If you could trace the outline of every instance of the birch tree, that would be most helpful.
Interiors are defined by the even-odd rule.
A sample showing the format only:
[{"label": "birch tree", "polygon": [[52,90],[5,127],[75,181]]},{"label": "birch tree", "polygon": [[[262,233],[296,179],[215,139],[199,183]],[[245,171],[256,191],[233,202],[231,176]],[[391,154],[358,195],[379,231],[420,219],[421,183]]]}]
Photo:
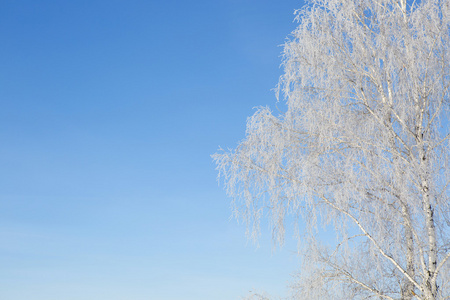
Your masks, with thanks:
[{"label": "birch tree", "polygon": [[[213,157],[228,193],[233,199],[234,215],[246,222],[251,234],[258,237],[261,218],[268,217],[275,241],[283,243],[286,219],[299,219],[305,225],[300,240],[304,256],[302,269],[294,289],[299,299],[450,299],[449,184],[450,180],[449,163],[450,137],[449,133],[450,39],[450,0],[313,0],[295,15],[299,25],[284,45],[283,58],[284,73],[278,84],[278,99],[285,102],[286,109],[276,115],[268,108],[261,107],[248,119],[245,139],[234,149],[218,152]],[[332,227],[336,234],[336,242],[330,246],[316,237],[317,225]]]}]

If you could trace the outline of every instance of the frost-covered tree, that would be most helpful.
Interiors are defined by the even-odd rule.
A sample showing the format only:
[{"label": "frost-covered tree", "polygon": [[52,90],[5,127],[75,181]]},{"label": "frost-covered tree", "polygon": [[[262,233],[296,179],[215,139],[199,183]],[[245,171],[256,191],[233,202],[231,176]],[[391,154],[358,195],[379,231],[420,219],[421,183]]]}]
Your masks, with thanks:
[{"label": "frost-covered tree", "polygon": [[[450,299],[450,211],[449,207],[450,105],[450,0],[314,0],[297,13],[298,26],[284,46],[284,73],[278,85],[279,95],[286,103],[286,111],[276,116],[267,108],[261,108],[248,120],[246,137],[235,150],[221,151],[213,156],[228,192],[233,198],[236,217],[245,219],[253,235],[258,235],[260,218],[268,214],[276,241],[283,243],[286,218],[300,219],[306,226],[300,242],[305,245],[302,271],[295,287],[299,299]],[[316,236],[316,223],[334,227],[337,239],[334,245],[320,243]]]}]

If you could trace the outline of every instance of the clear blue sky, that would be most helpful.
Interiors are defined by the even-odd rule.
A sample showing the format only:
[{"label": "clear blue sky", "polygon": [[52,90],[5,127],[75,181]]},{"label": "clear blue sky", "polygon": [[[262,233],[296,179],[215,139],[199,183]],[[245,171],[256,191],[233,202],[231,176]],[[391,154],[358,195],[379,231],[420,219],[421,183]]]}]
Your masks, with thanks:
[{"label": "clear blue sky", "polygon": [[281,44],[295,27],[293,11],[304,6],[302,1],[251,0],[195,1],[93,0],[64,1],[56,0],[2,0],[0,8],[0,300],[114,300],[118,299],[183,300],[236,300],[254,288],[281,295],[298,266],[294,242],[273,253],[268,231],[264,229],[259,248],[246,241],[245,227],[230,219],[230,201],[217,183],[215,166],[210,157],[219,147],[234,147],[244,136],[246,118],[253,113],[253,107],[275,103],[273,88],[282,72],[280,65]]}]

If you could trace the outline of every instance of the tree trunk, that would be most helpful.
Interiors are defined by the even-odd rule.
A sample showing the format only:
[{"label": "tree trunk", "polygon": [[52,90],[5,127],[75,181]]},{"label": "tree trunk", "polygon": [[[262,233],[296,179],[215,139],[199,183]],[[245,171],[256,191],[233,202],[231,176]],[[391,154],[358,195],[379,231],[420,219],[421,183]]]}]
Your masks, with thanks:
[{"label": "tree trunk", "polygon": [[[406,251],[406,270],[408,275],[413,279],[415,275],[414,262],[414,245],[413,234],[411,228],[411,223],[409,215],[409,210],[406,203],[402,203],[402,212],[405,224],[405,229]],[[411,300],[414,295],[414,284],[409,280],[405,280],[402,289],[402,300]]]}]

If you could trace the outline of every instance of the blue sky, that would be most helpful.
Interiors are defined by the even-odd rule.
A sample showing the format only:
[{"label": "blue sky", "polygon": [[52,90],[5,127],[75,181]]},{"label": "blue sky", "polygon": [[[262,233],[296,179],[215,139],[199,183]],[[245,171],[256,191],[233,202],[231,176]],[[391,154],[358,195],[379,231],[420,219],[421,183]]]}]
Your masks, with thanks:
[{"label": "blue sky", "polygon": [[259,248],[246,240],[245,227],[230,219],[230,201],[217,183],[215,167],[210,156],[220,147],[234,147],[244,136],[246,118],[252,114],[254,106],[275,104],[273,88],[282,72],[280,65],[281,44],[295,27],[293,11],[303,6],[303,2],[291,0],[158,1],[118,0],[60,1],[2,0],[0,6],[0,156],[0,300],[103,299],[212,300],[238,299],[254,287],[281,296],[298,266],[294,241],[273,253],[268,231],[264,229]]}]

